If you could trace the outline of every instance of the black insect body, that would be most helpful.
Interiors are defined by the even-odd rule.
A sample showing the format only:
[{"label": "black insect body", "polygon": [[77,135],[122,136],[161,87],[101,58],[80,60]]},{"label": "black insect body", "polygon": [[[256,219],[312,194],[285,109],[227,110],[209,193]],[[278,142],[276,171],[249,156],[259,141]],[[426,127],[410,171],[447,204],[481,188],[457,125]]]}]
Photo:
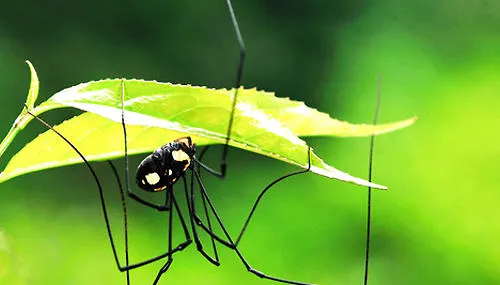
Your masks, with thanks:
[{"label": "black insect body", "polygon": [[179,178],[183,176],[191,164],[195,153],[195,144],[193,144],[190,137],[183,137],[175,140],[160,147],[142,161],[137,168],[136,177],[136,183],[141,189],[152,192],[156,192],[164,190],[175,183]]}]

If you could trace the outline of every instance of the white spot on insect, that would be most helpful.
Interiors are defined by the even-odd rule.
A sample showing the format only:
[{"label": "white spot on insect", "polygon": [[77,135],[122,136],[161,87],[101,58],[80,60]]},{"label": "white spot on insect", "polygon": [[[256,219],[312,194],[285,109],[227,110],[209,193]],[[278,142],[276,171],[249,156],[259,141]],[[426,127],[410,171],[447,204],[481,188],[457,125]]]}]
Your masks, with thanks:
[{"label": "white spot on insect", "polygon": [[160,176],[155,172],[151,173],[150,173],[146,175],[145,174],[145,178],[148,184],[151,185],[157,184],[160,180]]},{"label": "white spot on insect", "polygon": [[168,174],[170,177],[173,173],[171,169],[168,169]]},{"label": "white spot on insect", "polygon": [[172,156],[174,160],[180,162],[184,161],[188,161],[188,165],[190,161],[190,159],[189,155],[182,150],[175,150],[173,151],[172,152]]}]

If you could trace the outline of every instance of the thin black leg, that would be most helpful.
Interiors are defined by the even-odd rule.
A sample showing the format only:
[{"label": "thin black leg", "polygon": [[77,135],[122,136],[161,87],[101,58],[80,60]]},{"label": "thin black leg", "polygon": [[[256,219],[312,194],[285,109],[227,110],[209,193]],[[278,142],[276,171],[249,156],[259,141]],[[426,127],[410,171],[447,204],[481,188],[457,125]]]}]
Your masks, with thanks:
[{"label": "thin black leg", "polygon": [[[212,227],[210,219],[210,213],[208,212],[206,200],[204,195],[201,196],[205,215],[208,226],[209,232],[213,233]],[[206,146],[199,152],[198,157],[198,161],[202,161],[203,158],[206,153],[209,150],[210,146],[211,145]],[[211,235],[211,240],[214,253],[216,261],[217,260],[219,260],[218,254],[215,242],[215,238]],[[201,179],[201,172],[199,172],[200,177]],[[197,216],[195,213],[195,217],[197,218]]]},{"label": "thin black leg", "polygon": [[[172,240],[171,235],[171,231],[169,228],[169,251],[150,259],[131,265],[129,265],[128,269],[133,269],[139,267],[143,266],[172,255],[177,252],[184,250],[187,246],[191,244],[192,241],[186,223],[174,194],[173,193],[173,188],[166,191],[170,191],[171,195],[169,200],[173,203],[173,208],[170,204],[172,211],[168,214],[172,215],[174,208],[178,216],[185,235],[186,241],[182,242],[176,248],[171,248],[170,244]],[[121,271],[125,270],[128,268],[120,268]],[[166,264],[163,266],[165,267],[168,265]]]},{"label": "thin black leg", "polygon": [[[185,192],[186,200],[187,201],[190,220],[191,227],[193,235],[193,238],[197,247],[197,249],[202,255],[204,257],[210,262],[215,265],[219,267],[220,263],[217,256],[216,255],[217,259],[212,258],[209,254],[204,251],[203,246],[200,239],[199,238],[198,233],[195,226],[195,222],[193,218],[193,213],[195,205],[194,200],[194,196],[188,190],[186,179],[184,174],[183,179],[183,180],[185,188]],[[193,175],[192,177],[191,175],[190,184],[190,189],[193,189],[194,185]]]},{"label": "thin black leg", "polygon": [[251,210],[236,241],[235,245],[237,246],[239,243],[256,209],[262,198],[267,192],[269,190],[276,184],[281,181],[292,176],[305,173],[309,171],[311,167],[311,149],[309,146],[308,151],[308,165],[307,169],[305,169],[297,171],[284,175],[273,181],[264,188],[258,196],[254,204],[253,205]]},{"label": "thin black leg", "polygon": [[174,196],[173,195],[173,188],[172,186],[167,189],[166,197],[164,205],[157,205],[144,200],[131,191],[129,172],[129,164],[128,149],[127,136],[124,112],[125,83],[122,79],[121,85],[122,89],[121,96],[121,120],[124,138],[125,165],[126,183],[127,192],[128,196],[142,204],[160,211],[169,211],[169,224],[171,226],[172,212],[171,202],[173,202],[176,208],[177,213],[186,236],[186,241],[179,244],[176,248],[172,248],[171,242],[172,242],[171,236],[172,232],[171,227],[169,228],[169,249],[167,252],[147,260],[123,267],[120,267],[119,263],[117,263],[121,271],[140,267],[164,258],[168,257],[167,263],[163,267],[157,275],[157,280],[168,268],[172,261],[172,256],[175,252],[180,251],[187,247],[191,242],[190,236],[183,218]]},{"label": "thin black leg", "polygon": [[[265,193],[270,189],[276,184],[281,181],[289,177],[300,174],[305,173],[309,171],[311,167],[311,150],[309,146],[308,151],[308,165],[307,169],[297,171],[284,175],[277,179],[273,181],[264,188],[259,195],[251,210],[237,239],[235,244],[229,243],[218,236],[212,231],[211,226],[207,227],[194,211],[193,215],[197,225],[201,227],[210,235],[218,241],[224,245],[230,248],[236,247],[239,243],[257,207]],[[201,176],[199,172],[195,171],[195,175],[202,190],[203,188],[202,195],[203,199],[209,201],[209,197],[207,196],[205,188],[201,180]],[[212,210],[215,214],[215,209],[212,204]]]},{"label": "thin black leg", "polygon": [[226,174],[227,166],[227,157],[229,146],[233,121],[238,94],[239,89],[241,86],[242,76],[244,67],[244,63],[246,54],[244,42],[240,30],[238,22],[236,18],[235,13],[230,0],[226,0],[227,5],[234,30],[236,37],[237,42],[239,49],[239,60],[237,69],[237,73],[235,81],[235,88],[233,100],[228,125],[225,142],[221,158],[220,169],[219,171],[213,169],[201,163],[200,162],[200,166],[212,174],[220,178],[224,178]]},{"label": "thin black leg", "polygon": [[[164,258],[178,251],[180,251],[187,247],[191,242],[188,234],[187,236],[187,240],[179,245],[171,251],[164,253],[150,259],[133,264],[122,266],[120,263],[117,252],[110,226],[108,213],[104,197],[103,189],[95,171],[82,153],[66,138],[60,133],[47,123],[40,118],[28,111],[26,112],[31,115],[40,122],[48,128],[53,131],[71,147],[81,158],[91,173],[94,180],[98,189],[99,194],[101,201],[101,206],[103,213],[110,242],[116,265],[120,271],[127,271],[153,262]],[[180,216],[180,212],[174,199],[174,204],[176,205],[176,209]],[[183,224],[184,229],[187,234],[187,231],[185,224]],[[182,218],[181,217],[181,222],[184,223]]]},{"label": "thin black leg", "polygon": [[[116,168],[112,162],[112,161],[108,160],[107,161],[111,168],[116,179],[117,184],[119,189],[123,212],[124,222],[124,231],[125,251],[126,261],[125,266],[128,267],[129,265],[128,234],[128,222],[126,204],[124,192],[123,187]],[[126,270],[126,275],[127,285],[130,285],[130,274],[129,270]]]},{"label": "thin black leg", "polygon": [[71,147],[80,157],[84,162],[87,167],[91,173],[98,189],[99,194],[101,201],[101,206],[106,224],[106,226],[112,249],[116,263],[120,267],[116,249],[112,235],[109,220],[108,214],[104,198],[103,190],[99,179],[98,178],[96,173],[90,164],[82,153],[65,137],[55,129],[43,120],[37,116],[33,114],[29,110],[26,112],[32,116],[49,129],[53,131]]},{"label": "thin black leg", "polygon": [[[193,207],[192,216],[198,226],[199,226],[208,234],[214,239],[227,247],[232,248],[234,247],[234,244],[225,240],[214,233],[211,228],[206,226],[201,219],[197,214],[194,206]],[[192,177],[196,177],[197,182],[200,188],[201,194],[202,194],[202,198],[205,202],[204,203],[208,202],[210,209],[216,218],[220,226],[222,223],[216,211],[207,194],[199,173],[196,167],[192,167]],[[227,238],[229,233],[225,232],[225,234]],[[192,199],[192,203],[194,204],[194,199]],[[193,193],[192,197],[195,195]]]},{"label": "thin black leg", "polygon": [[271,276],[255,269],[249,264],[238,249],[239,248],[234,248],[238,256],[248,271],[261,278],[270,280],[282,283],[300,285],[311,285],[313,284],[289,280],[284,279]]},{"label": "thin black leg", "polygon": [[124,112],[125,82],[123,79],[121,82],[121,121],[123,133],[124,141],[125,166],[125,174],[127,195],[134,200],[142,204],[151,208],[157,209],[159,211],[168,211],[169,209],[164,205],[160,205],[152,203],[143,199],[133,192],[132,191],[130,185],[129,165],[128,146],[127,135]]},{"label": "thin black leg", "polygon": [[141,204],[151,208],[155,209],[159,211],[168,211],[171,209],[165,205],[167,204],[155,204],[143,199],[131,191],[127,191],[127,195],[132,199],[140,203]]},{"label": "thin black leg", "polygon": [[[220,217],[216,211],[215,208],[208,195],[205,188],[202,183],[199,175],[195,175],[198,181],[202,195],[204,195],[208,204],[220,226],[225,235],[229,242],[223,244],[234,250],[248,271],[261,278],[262,278],[288,284],[309,285],[308,283],[304,283],[275,277],[264,273],[255,269],[248,263],[239,250],[234,244],[232,239],[225,227]],[[208,231],[208,228],[204,228],[205,231]],[[192,171],[196,171],[195,167]]]},{"label": "thin black leg", "polygon": [[[162,267],[158,273],[152,285],[156,285],[159,281],[161,277],[169,268],[172,263],[173,259],[172,255],[169,255],[166,262]],[[169,228],[168,233],[168,251],[171,252],[172,250],[172,231],[173,225],[172,221],[173,211],[172,209],[170,212],[169,210],[169,219],[168,224]],[[166,206],[171,209],[172,197],[172,187],[169,187],[167,190]]]},{"label": "thin black leg", "polygon": [[[367,210],[366,233],[365,261],[364,280],[363,284],[366,285],[368,284],[369,261],[370,251],[371,223],[371,215],[372,195],[372,191],[371,187],[368,187],[367,200]],[[377,124],[379,109],[380,111],[381,95],[381,81],[380,76],[378,76],[377,83],[377,101],[373,121],[373,125]],[[374,143],[375,137],[376,136],[372,135],[370,140],[369,163],[369,176],[368,181],[371,182],[372,180],[372,169],[373,163]]]},{"label": "thin black leg", "polygon": [[204,156],[210,148],[211,145],[208,145],[204,147],[203,148],[201,151],[197,152],[197,154],[199,161],[203,161],[202,160]]},{"label": "thin black leg", "polygon": [[[209,212],[208,212],[206,200],[204,195],[201,196],[204,210],[204,212],[208,226],[208,229],[211,231],[209,232],[213,232],[211,223],[210,218]],[[214,254],[216,260],[219,261],[219,259],[216,245],[215,240],[213,236],[211,236],[211,241]]]},{"label": "thin black leg", "polygon": [[[222,155],[220,169],[220,173],[214,170],[199,161],[195,159],[199,166],[214,175],[221,178],[225,177],[227,165],[227,156],[235,108],[237,101],[238,90],[241,85],[241,81],[245,55],[245,49],[243,39],[241,35],[234,11],[230,0],[226,0],[229,11],[237,39],[240,50],[240,58],[235,86],[235,91],[226,138]],[[196,168],[193,168],[193,175],[197,178],[202,194],[208,203],[221,228],[229,241],[229,243],[225,242],[214,234],[211,230],[212,229],[205,227],[194,211],[194,200],[191,201],[192,213],[192,219],[196,217],[198,225],[202,227],[209,234],[220,242],[229,247],[234,249],[247,269],[249,271],[261,278],[272,280],[279,282],[291,284],[300,284],[304,285],[307,284],[283,279],[270,276],[252,268],[242,255],[230,237],[206,192]],[[304,170],[297,173],[288,175],[277,180],[265,189],[264,193],[274,184],[292,175],[305,172]],[[251,217],[253,210],[250,215]]]},{"label": "thin black leg", "polygon": [[159,281],[162,275],[169,269],[171,264],[172,264],[173,258],[172,259],[170,255],[166,263],[159,272],[156,277],[153,283],[153,285],[156,285]]}]

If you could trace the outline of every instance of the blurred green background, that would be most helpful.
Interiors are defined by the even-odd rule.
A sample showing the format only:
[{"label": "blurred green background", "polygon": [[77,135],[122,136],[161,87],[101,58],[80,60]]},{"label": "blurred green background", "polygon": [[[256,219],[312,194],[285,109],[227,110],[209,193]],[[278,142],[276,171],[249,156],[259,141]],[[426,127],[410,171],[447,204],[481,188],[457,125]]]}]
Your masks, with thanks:
[{"label": "blurred green background", "polygon": [[[374,181],[390,186],[390,192],[374,191],[373,226],[370,284],[500,284],[500,227],[498,163],[500,156],[500,72],[500,2],[495,0],[475,1],[452,0],[430,1],[237,1],[233,2],[248,51],[243,85],[276,92],[280,96],[303,101],[339,119],[360,123],[372,121],[378,74],[382,79],[382,104],[379,122],[388,122],[419,115],[419,122],[410,128],[375,138]],[[30,59],[37,69],[41,83],[40,102],[61,89],[86,81],[115,77],[138,78],[217,87],[232,87],[239,53],[224,1],[45,1],[21,0],[3,3],[0,13],[0,134],[5,135],[21,109],[29,86],[29,71],[23,60]],[[0,185],[0,284],[125,284],[125,276],[117,271],[107,239],[96,190],[87,170],[81,165],[26,175]],[[254,267],[281,277],[320,284],[361,284],[363,279],[366,189],[309,174],[289,179],[272,190],[256,214],[240,248]],[[206,177],[208,189],[233,236],[239,230],[260,188],[294,167],[231,148],[227,181]],[[222,267],[213,267],[192,246],[175,256],[173,265],[159,284],[272,284],[247,272],[233,252],[221,247]],[[306,139],[327,162],[354,175],[367,178],[369,139],[310,138]],[[134,261],[166,249],[166,218],[162,214],[131,205],[131,253]],[[115,233],[120,235],[119,202],[107,165],[95,164],[108,192]],[[17,139],[0,160],[1,169],[15,152],[44,128],[32,123]],[[162,264],[158,263],[132,271],[132,284],[150,284]],[[69,109],[45,114],[45,120],[55,124],[78,113]],[[216,165],[220,149],[214,149],[206,160]],[[137,165],[141,158],[134,157],[131,165]]]}]

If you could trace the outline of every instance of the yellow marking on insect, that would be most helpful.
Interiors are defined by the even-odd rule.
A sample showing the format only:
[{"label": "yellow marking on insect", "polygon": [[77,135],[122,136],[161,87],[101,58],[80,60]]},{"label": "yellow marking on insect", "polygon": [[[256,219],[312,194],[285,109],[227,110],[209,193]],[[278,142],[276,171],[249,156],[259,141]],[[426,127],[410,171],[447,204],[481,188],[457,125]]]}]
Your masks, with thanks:
[{"label": "yellow marking on insect", "polygon": [[190,143],[190,139],[188,137],[184,137],[182,138],[176,139],[175,141],[180,143],[184,143],[186,146],[190,146],[191,145]]},{"label": "yellow marking on insect", "polygon": [[186,170],[190,163],[190,158],[188,154],[182,150],[176,150],[172,151],[172,156],[175,161],[179,162],[186,161],[188,162],[185,168],[185,170]]},{"label": "yellow marking on insect", "polygon": [[154,191],[157,192],[161,191],[165,189],[166,189],[167,186],[161,186],[163,187],[155,188]]},{"label": "yellow marking on insect", "polygon": [[148,184],[151,185],[157,184],[160,180],[160,176],[155,172],[151,173],[150,173],[146,175],[145,174],[145,178]]}]

